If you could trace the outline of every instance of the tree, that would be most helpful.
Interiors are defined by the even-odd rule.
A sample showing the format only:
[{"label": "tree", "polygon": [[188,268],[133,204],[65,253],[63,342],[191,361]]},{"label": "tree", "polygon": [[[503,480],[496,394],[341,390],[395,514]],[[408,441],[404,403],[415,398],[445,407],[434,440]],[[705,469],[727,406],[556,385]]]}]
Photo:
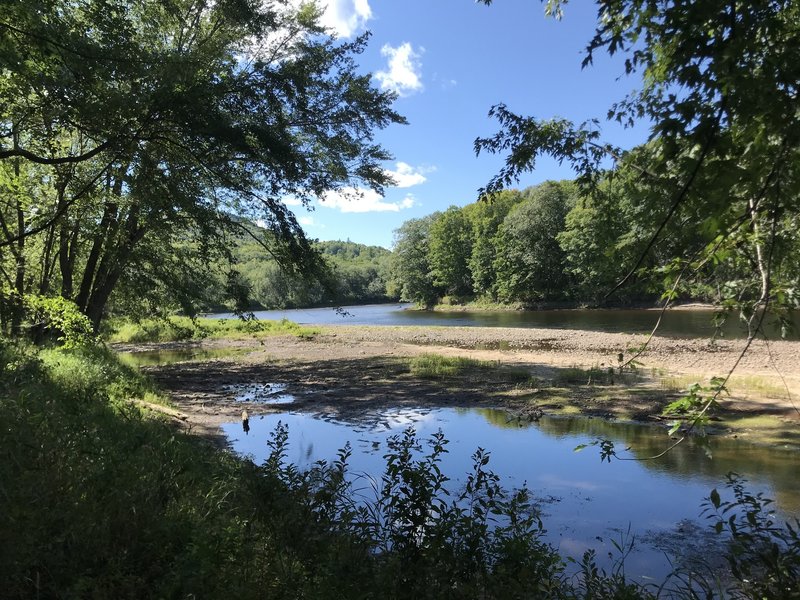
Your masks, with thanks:
[{"label": "tree", "polygon": [[529,303],[546,300],[564,299],[569,282],[565,273],[564,254],[557,240],[558,233],[563,230],[566,215],[574,203],[575,187],[569,182],[554,182],[550,181],[528,190],[523,194],[524,200],[509,212],[497,233],[495,268],[497,274],[496,294],[503,301]]},{"label": "tree", "polygon": [[417,302],[427,307],[432,306],[440,296],[442,290],[434,283],[429,256],[430,232],[433,224],[441,214],[437,212],[422,218],[407,220],[395,233],[392,261],[389,295],[398,294],[403,301]]},{"label": "tree", "polygon": [[466,206],[463,210],[466,217],[470,222],[472,230],[472,251],[468,265],[472,278],[473,291],[479,294],[490,296],[493,300],[497,300],[496,293],[497,274],[495,268],[495,260],[497,255],[496,238],[499,228],[514,205],[522,201],[522,194],[515,190],[505,190]]},{"label": "tree", "polygon": [[605,294],[618,281],[621,264],[631,264],[630,260],[621,261],[620,239],[626,231],[623,209],[619,198],[611,195],[607,202],[600,206],[592,197],[578,202],[566,216],[565,229],[557,235],[558,242],[565,255],[565,268],[575,283],[577,296],[582,300],[586,300],[595,305],[601,303]]},{"label": "tree", "polygon": [[[372,141],[374,130],[403,120],[391,107],[394,96],[372,87],[369,75],[358,74],[354,57],[363,50],[367,37],[343,44],[328,36],[318,24],[319,10],[310,3],[297,10],[283,2],[248,3],[235,0],[212,1],[150,2],[128,0],[40,3],[31,0],[0,7],[0,158],[6,190],[13,198],[2,206],[0,253],[6,287],[4,312],[39,279],[41,290],[55,290],[77,303],[97,328],[112,294],[133,270],[146,271],[152,280],[168,281],[170,261],[153,259],[155,250],[170,254],[177,245],[196,253],[202,264],[210,254],[225,256],[230,236],[241,230],[243,217],[263,224],[268,234],[259,242],[286,269],[315,275],[323,266],[292,214],[280,200],[290,194],[304,202],[331,189],[363,184],[380,192],[388,180],[381,163],[390,156]],[[39,185],[41,194],[23,193],[21,186]]]},{"label": "tree", "polygon": [[468,295],[472,292],[472,279],[469,267],[470,258],[472,254],[473,242],[470,224],[462,209],[452,205],[432,222],[429,235],[429,257],[431,273],[435,285],[443,289],[445,294],[460,297]]}]

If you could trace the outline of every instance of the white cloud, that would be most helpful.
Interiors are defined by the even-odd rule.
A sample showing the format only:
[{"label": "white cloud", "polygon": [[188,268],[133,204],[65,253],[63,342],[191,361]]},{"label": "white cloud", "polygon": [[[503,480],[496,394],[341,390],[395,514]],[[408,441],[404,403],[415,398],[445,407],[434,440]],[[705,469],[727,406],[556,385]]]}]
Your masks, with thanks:
[{"label": "white cloud", "polygon": [[275,10],[279,15],[278,24],[268,37],[252,36],[246,42],[238,59],[241,62],[247,62],[260,57],[276,63],[290,58],[297,53],[296,44],[306,38],[307,33],[299,32],[290,24],[294,22],[298,11],[305,5],[314,4],[320,12],[319,24],[340,38],[349,38],[364,31],[368,21],[373,17],[369,0],[287,0],[271,4],[270,10]]},{"label": "white cloud", "polygon": [[408,96],[423,89],[421,78],[421,65],[420,61],[421,51],[415,51],[408,41],[395,48],[387,44],[382,47],[381,54],[388,58],[387,71],[376,71],[375,77],[379,82],[382,89],[394,91],[401,96]]},{"label": "white cloud", "polygon": [[385,172],[395,180],[395,187],[402,188],[410,187],[424,183],[426,180],[424,173],[432,171],[431,168],[414,167],[404,162],[397,162],[395,165],[395,170],[386,170]]},{"label": "white cloud", "polygon": [[332,209],[337,209],[344,213],[389,212],[395,212],[415,206],[416,202],[410,194],[398,202],[387,202],[376,192],[370,189],[348,187],[338,191],[327,192],[320,200],[320,205]]},{"label": "white cloud", "polygon": [[297,218],[299,224],[305,227],[312,226],[317,226],[317,223],[315,223],[314,218],[310,216],[301,216]]},{"label": "white cloud", "polygon": [[410,194],[409,194],[399,203],[401,208],[406,209],[411,208],[417,204],[415,198]]},{"label": "white cloud", "polygon": [[317,4],[325,9],[319,23],[335,32],[338,37],[348,38],[359,32],[364,30],[367,22],[373,15],[368,0],[323,0],[319,0]]},{"label": "white cloud", "polygon": [[288,196],[284,196],[281,200],[282,203],[288,206],[302,206],[302,201],[295,196],[290,195]]}]

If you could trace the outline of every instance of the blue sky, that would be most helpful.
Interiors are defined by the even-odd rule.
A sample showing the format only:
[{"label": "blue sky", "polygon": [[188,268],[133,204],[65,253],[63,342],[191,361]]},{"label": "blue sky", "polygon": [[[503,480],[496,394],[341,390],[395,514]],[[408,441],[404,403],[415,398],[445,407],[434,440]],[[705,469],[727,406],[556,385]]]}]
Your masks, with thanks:
[{"label": "blue sky", "polygon": [[[577,121],[600,117],[603,140],[628,148],[645,140],[646,130],[627,130],[604,120],[608,108],[636,86],[636,80],[625,77],[621,61],[597,55],[594,66],[581,70],[582,53],[594,30],[596,6],[588,1],[566,4],[562,21],[544,17],[544,5],[538,0],[497,0],[489,7],[466,0],[327,0],[324,22],[342,38],[351,38],[366,30],[373,32],[369,45],[359,61],[364,71],[373,73],[375,85],[400,93],[395,108],[408,119],[409,125],[391,127],[378,133],[377,140],[396,157],[385,166],[399,182],[382,199],[366,189],[360,198],[348,199],[334,193],[314,202],[314,211],[292,206],[309,237],[325,240],[344,239],[391,248],[394,231],[406,220],[475,201],[478,188],[486,184],[502,163],[502,156],[474,155],[474,138],[494,134],[498,125],[486,115],[492,105],[502,102],[517,113],[543,118],[559,116]],[[520,189],[549,179],[571,178],[570,169],[544,158],[519,182]]]}]

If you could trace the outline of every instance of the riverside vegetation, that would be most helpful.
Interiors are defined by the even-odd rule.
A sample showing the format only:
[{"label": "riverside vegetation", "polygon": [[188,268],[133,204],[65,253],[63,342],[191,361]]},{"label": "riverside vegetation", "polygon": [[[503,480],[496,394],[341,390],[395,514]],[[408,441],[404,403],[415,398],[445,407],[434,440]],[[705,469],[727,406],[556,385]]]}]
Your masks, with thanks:
[{"label": "riverside vegetation", "polygon": [[[89,321],[73,313],[70,319],[51,319],[47,336],[60,341],[36,348],[22,340],[0,342],[2,398],[0,417],[0,533],[5,542],[0,550],[0,583],[8,597],[53,596],[106,598],[185,597],[437,598],[634,598],[715,596],[789,598],[796,594],[800,568],[800,542],[796,526],[771,523],[767,499],[747,493],[742,481],[731,479],[732,495],[712,490],[706,507],[712,527],[729,538],[729,573],[678,571],[662,585],[643,586],[625,580],[623,562],[607,574],[596,566],[591,552],[571,566],[540,538],[545,526],[525,490],[505,491],[490,470],[490,454],[478,447],[463,490],[449,493],[438,463],[448,443],[441,435],[419,441],[411,429],[388,444],[384,471],[371,497],[356,493],[346,477],[349,448],[341,449],[339,456],[303,472],[285,460],[287,430],[279,426],[269,443],[271,455],[261,466],[217,449],[195,436],[180,433],[146,407],[165,401],[143,375],[122,365],[111,352],[93,338]],[[421,377],[437,377],[474,364],[427,357],[412,366]],[[67,332],[51,324],[71,322]]]}]

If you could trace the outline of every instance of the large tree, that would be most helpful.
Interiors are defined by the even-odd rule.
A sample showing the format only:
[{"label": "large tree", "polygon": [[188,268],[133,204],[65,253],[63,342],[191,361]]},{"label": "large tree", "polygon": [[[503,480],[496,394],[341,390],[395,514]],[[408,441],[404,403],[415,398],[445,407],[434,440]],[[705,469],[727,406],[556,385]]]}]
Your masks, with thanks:
[{"label": "large tree", "polygon": [[177,284],[188,278],[176,277],[174,260],[161,260],[177,247],[196,256],[195,266],[213,264],[208,255],[224,253],[231,235],[242,229],[242,218],[259,221],[267,231],[260,243],[285,268],[316,272],[322,265],[283,199],[290,195],[305,202],[332,189],[361,184],[380,191],[388,180],[381,163],[390,156],[372,140],[375,129],[404,120],[390,107],[394,97],[373,87],[369,75],[359,73],[354,58],[365,46],[366,36],[345,44],[331,37],[318,25],[319,11],[313,4],[235,0],[97,0],[42,2],[30,0],[0,6],[0,192],[5,200],[0,208],[0,255],[4,317],[14,317],[15,299],[30,291],[57,292],[76,302],[98,327],[110,297],[121,281]]},{"label": "large tree", "polygon": [[464,214],[471,224],[472,252],[469,258],[469,268],[472,278],[473,291],[478,294],[497,300],[497,282],[496,261],[497,257],[496,236],[504,220],[512,208],[522,200],[521,192],[514,190],[504,190],[504,191],[464,207]]},{"label": "large tree", "polygon": [[422,218],[407,220],[395,233],[391,266],[391,274],[389,294],[398,296],[404,301],[416,302],[427,307],[433,306],[444,290],[435,284],[430,257],[430,234],[433,224],[442,214],[438,212]]},{"label": "large tree", "polygon": [[530,303],[551,300],[564,300],[569,292],[569,280],[565,272],[564,253],[558,242],[557,234],[564,229],[566,215],[575,202],[575,187],[569,182],[557,182],[549,181],[527,190],[523,195],[524,200],[510,211],[499,228],[495,243],[496,296],[503,301]]},{"label": "large tree", "polygon": [[463,210],[456,206],[451,206],[432,222],[429,235],[429,260],[434,284],[442,289],[445,294],[461,298],[472,293],[472,279],[469,267],[473,244],[471,225]]}]

